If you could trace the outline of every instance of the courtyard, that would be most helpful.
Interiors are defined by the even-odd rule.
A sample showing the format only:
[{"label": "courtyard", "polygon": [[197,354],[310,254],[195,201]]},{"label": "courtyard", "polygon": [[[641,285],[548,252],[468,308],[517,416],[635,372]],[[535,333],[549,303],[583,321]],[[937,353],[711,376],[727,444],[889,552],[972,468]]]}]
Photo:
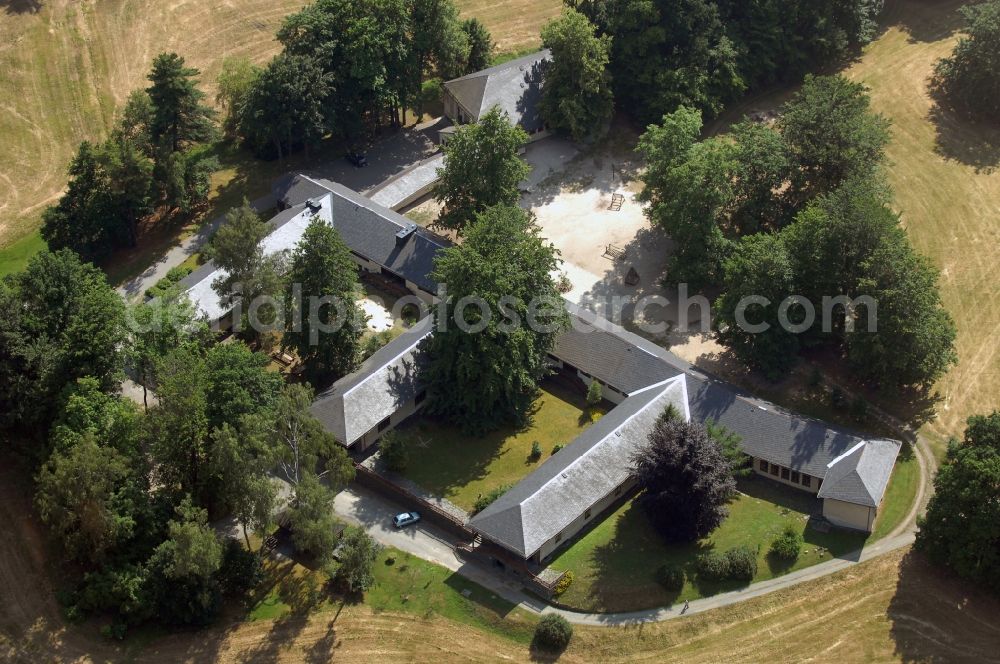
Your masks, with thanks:
[{"label": "courtyard", "polygon": [[[409,463],[403,475],[433,495],[446,499],[466,511],[471,511],[477,498],[497,488],[514,484],[538,467],[551,456],[556,445],[568,445],[606,410],[600,407],[594,412],[587,409],[584,393],[560,380],[545,380],[533,405],[530,423],[524,428],[505,427],[481,436],[470,436],[457,427],[420,413],[397,430],[409,448]],[[529,456],[536,441],[541,449],[541,457],[533,461]]]}]

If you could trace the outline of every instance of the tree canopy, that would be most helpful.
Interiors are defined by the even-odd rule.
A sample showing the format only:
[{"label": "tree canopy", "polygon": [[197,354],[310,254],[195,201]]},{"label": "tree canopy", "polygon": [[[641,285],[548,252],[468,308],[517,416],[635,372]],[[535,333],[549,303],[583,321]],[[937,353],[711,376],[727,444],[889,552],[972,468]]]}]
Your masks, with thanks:
[{"label": "tree canopy", "polygon": [[305,365],[307,379],[313,384],[324,386],[355,369],[360,353],[361,340],[365,327],[365,318],[356,301],[360,289],[356,265],[347,246],[333,226],[317,217],[310,222],[292,256],[286,295],[286,329],[282,342],[285,348],[294,349]]},{"label": "tree canopy", "polygon": [[599,34],[613,37],[610,65],[617,105],[643,123],[652,122],[683,105],[701,110],[710,118],[745,91],[797,79],[814,67],[832,65],[875,36],[875,19],[882,4],[879,0],[851,0],[847,2],[811,2],[807,0],[765,0],[749,3],[738,0],[575,0],[567,4],[586,15],[597,26]]},{"label": "tree canopy", "polygon": [[632,461],[637,482],[642,492],[636,500],[648,516],[655,529],[667,540],[673,542],[693,542],[708,535],[721,524],[728,514],[726,505],[737,489],[732,470],[721,445],[700,425],[683,421],[675,412],[668,412],[659,418],[650,434],[648,444],[634,455]]},{"label": "tree canopy", "polygon": [[495,106],[475,124],[461,126],[443,146],[445,157],[444,168],[438,170],[439,180],[433,193],[445,208],[437,222],[441,226],[461,232],[472,222],[476,214],[492,206],[516,204],[520,196],[519,186],[531,169],[519,156],[520,151],[528,141],[528,136],[521,127],[512,125],[507,114]]},{"label": "tree canopy", "polygon": [[928,505],[926,514],[919,523],[916,546],[935,562],[950,568],[960,576],[1000,594],[1000,410],[987,416],[979,415],[969,418],[963,440],[950,442],[945,462],[939,468],[934,481],[935,490]]},{"label": "tree canopy", "polygon": [[24,271],[10,276],[0,282],[0,305],[6,313],[0,320],[0,411],[3,423],[36,435],[47,432],[62,389],[82,377],[93,376],[102,392],[116,391],[121,377],[125,354],[125,308],[121,298],[107,283],[102,272],[91,265],[84,263],[71,251],[65,249],[55,252],[43,251],[32,257]]},{"label": "tree canopy", "polygon": [[997,64],[1000,60],[1000,0],[990,0],[963,7],[959,10],[966,22],[965,33],[959,40],[950,56],[936,62],[933,83],[943,102],[962,113],[979,119],[997,121],[1000,117],[1000,72]]},{"label": "tree canopy", "polygon": [[575,140],[581,140],[592,134],[611,118],[613,107],[610,76],[607,70],[611,47],[611,38],[607,35],[595,36],[595,26],[582,14],[568,7],[560,18],[554,19],[543,27],[541,35],[543,47],[551,50],[551,61],[545,72],[541,111],[546,123],[554,129],[568,133]]},{"label": "tree canopy", "polygon": [[525,423],[536,392],[538,381],[548,373],[547,356],[567,318],[551,273],[559,264],[556,250],[540,236],[540,231],[530,214],[515,206],[497,206],[480,213],[469,228],[462,244],[439,252],[433,276],[437,283],[447,286],[447,306],[437,311],[437,330],[427,343],[429,362],[423,372],[427,387],[428,409],[473,432],[489,431],[507,423]]}]

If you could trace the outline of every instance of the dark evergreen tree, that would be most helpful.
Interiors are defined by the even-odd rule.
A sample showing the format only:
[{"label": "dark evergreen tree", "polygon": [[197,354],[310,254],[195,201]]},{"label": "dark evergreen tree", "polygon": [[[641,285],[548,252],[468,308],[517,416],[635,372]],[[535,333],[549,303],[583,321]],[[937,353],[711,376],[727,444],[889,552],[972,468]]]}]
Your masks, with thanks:
[{"label": "dark evergreen tree", "polygon": [[635,454],[632,461],[638,485],[642,491],[637,500],[658,532],[669,542],[692,542],[707,536],[721,524],[728,514],[726,505],[735,493],[736,485],[727,459],[720,444],[709,435],[703,426],[685,421],[669,412],[659,419],[650,434],[648,444]]}]

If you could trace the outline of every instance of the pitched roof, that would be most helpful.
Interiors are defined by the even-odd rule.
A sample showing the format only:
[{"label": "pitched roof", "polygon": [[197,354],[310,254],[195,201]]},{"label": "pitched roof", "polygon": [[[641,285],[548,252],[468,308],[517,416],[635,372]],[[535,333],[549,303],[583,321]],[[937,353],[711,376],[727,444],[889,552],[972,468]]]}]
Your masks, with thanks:
[{"label": "pitched roof", "polygon": [[[338,183],[323,179],[314,179],[300,174],[298,177],[323,188],[331,197],[330,204],[333,224],[351,250],[405,278],[430,293],[436,292],[436,284],[430,277],[438,250],[452,245],[449,241],[414,224],[407,218]],[[313,191],[311,187],[292,185],[291,190],[306,193]],[[401,240],[396,234],[407,227],[414,231]]]},{"label": "pitched roof", "polygon": [[[312,219],[317,216],[329,223],[331,211],[329,205],[311,206],[303,202],[280,212],[268,222],[271,228],[270,233],[263,239],[263,250],[266,255],[272,255],[278,252],[292,249],[298,243]],[[185,291],[197,310],[205,314],[210,321],[220,320],[231,308],[223,304],[219,296],[212,287],[214,281],[226,273],[215,265],[214,261],[210,261],[188,275],[179,282],[179,286]]]},{"label": "pitched roof", "polygon": [[673,404],[687,417],[685,380],[681,375],[630,396],[489,506],[470,520],[470,526],[486,537],[527,558],[562,531],[588,509],[623,483],[631,473],[631,456],[648,441],[649,432],[668,404]]},{"label": "pitched roof", "polygon": [[369,357],[355,372],[340,379],[327,390],[317,396],[309,410],[345,447],[352,444],[415,397],[423,387],[417,374],[422,355],[418,344],[432,332],[432,318],[427,317]]},{"label": "pitched roof", "polygon": [[556,338],[552,355],[626,394],[634,392],[677,375],[680,370],[669,362],[664,349],[581,307],[566,301],[566,308],[570,318],[570,328]]},{"label": "pitched roof", "polygon": [[902,445],[898,441],[881,439],[861,442],[829,463],[827,472],[817,497],[828,498],[877,508],[881,501],[890,478],[894,464]]},{"label": "pitched roof", "polygon": [[547,49],[446,82],[443,86],[465,109],[474,115],[472,121],[477,121],[494,106],[498,106],[507,113],[513,123],[521,125],[526,131],[533,132],[544,125],[539,109],[544,71],[551,55]]}]

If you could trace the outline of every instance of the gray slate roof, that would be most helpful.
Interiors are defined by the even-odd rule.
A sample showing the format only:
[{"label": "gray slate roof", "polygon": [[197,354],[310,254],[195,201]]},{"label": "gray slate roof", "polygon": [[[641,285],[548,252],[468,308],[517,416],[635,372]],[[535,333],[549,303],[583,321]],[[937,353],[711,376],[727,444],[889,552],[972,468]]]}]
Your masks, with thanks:
[{"label": "gray slate roof", "polygon": [[[334,225],[349,248],[356,253],[387,268],[431,293],[436,293],[436,284],[430,277],[437,251],[451,245],[448,240],[419,227],[403,241],[397,240],[396,233],[413,224],[409,219],[340,184],[327,180],[298,175],[288,186],[286,198],[294,205],[313,197],[317,187],[331,195],[331,212]],[[307,199],[294,200],[295,196],[303,196]]]},{"label": "gray slate roof", "polygon": [[313,415],[345,446],[351,445],[378,424],[416,396],[423,387],[418,377],[418,370],[421,359],[420,342],[431,334],[432,318],[428,316],[368,358],[355,372],[340,379],[324,392],[318,395],[310,409]]},{"label": "gray slate roof", "polygon": [[527,558],[568,526],[588,509],[623,483],[631,475],[631,456],[645,444],[655,422],[669,404],[673,404],[687,417],[685,382],[684,376],[676,376],[662,384],[655,385],[628,398],[486,508],[470,520],[470,526],[486,537]]},{"label": "gray slate roof", "polygon": [[444,86],[464,108],[474,115],[472,121],[477,121],[494,106],[498,106],[508,114],[512,122],[521,126],[530,133],[544,125],[540,112],[541,91],[544,71],[551,55],[547,49],[446,82]]},{"label": "gray slate roof", "polygon": [[828,498],[877,508],[881,501],[890,478],[894,464],[902,444],[898,441],[882,439],[860,443],[847,452],[833,460],[830,464],[818,496],[824,499]]},{"label": "gray slate roof", "polygon": [[626,394],[634,392],[677,375],[681,371],[664,357],[667,353],[660,347],[589,311],[567,301],[566,307],[570,317],[571,327],[556,339],[552,355]]}]

